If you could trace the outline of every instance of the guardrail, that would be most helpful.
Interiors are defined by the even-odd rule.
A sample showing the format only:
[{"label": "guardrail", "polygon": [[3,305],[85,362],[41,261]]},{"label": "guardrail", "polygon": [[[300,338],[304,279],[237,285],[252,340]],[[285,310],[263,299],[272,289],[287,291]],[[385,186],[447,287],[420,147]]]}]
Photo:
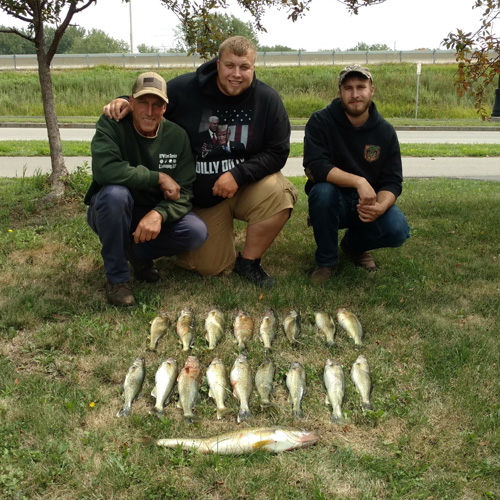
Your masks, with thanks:
[{"label": "guardrail", "polygon": [[[336,65],[395,63],[413,63],[420,62],[424,64],[447,63],[456,63],[456,51],[436,50],[419,50],[417,51],[383,51],[305,52],[301,51],[279,52],[257,52],[257,65],[266,66]],[[200,56],[177,53],[152,53],[138,54],[123,53],[121,54],[56,54],[50,67],[54,69],[89,68],[99,65],[105,65],[118,66],[126,68],[146,68],[189,67],[196,68],[205,61]],[[37,70],[36,54],[23,54],[21,55],[0,55],[0,70]],[[496,55],[491,53],[492,58]]]}]

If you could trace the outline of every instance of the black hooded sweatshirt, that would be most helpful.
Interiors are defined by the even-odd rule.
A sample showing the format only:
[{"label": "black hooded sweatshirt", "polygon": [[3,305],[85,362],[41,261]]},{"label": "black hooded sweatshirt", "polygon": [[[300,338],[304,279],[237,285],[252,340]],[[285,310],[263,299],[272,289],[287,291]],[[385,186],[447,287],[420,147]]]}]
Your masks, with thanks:
[{"label": "black hooded sweatshirt", "polygon": [[[168,102],[165,117],[181,126],[188,133],[196,164],[196,180],[193,187],[194,196],[193,205],[201,208],[214,206],[224,198],[212,196],[212,188],[218,177],[230,170],[239,187],[259,180],[282,169],[288,157],[290,148],[290,123],[284,106],[277,92],[254,76],[251,86],[238,96],[227,96],[220,91],[216,84],[217,71],[216,58],[199,66],[196,72],[178,76],[167,83]],[[228,125],[230,132],[229,141],[226,147],[211,143],[207,138],[208,118],[217,115],[220,125]]]},{"label": "black hooded sweatshirt", "polygon": [[325,182],[329,171],[335,167],[352,174],[366,178],[375,191],[391,191],[396,198],[401,194],[403,181],[401,155],[397,135],[392,125],[382,118],[378,112],[375,103],[371,104],[368,120],[360,127],[354,127],[348,119],[341,105],[340,98],[336,98],[325,108],[312,114],[306,126],[305,134],[303,163],[308,180],[305,188],[307,194],[314,183]]}]

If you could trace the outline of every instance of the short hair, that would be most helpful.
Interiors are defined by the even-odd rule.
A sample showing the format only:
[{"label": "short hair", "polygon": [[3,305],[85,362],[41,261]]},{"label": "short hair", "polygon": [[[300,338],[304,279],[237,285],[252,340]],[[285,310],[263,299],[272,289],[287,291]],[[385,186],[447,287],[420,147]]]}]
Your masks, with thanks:
[{"label": "short hair", "polygon": [[217,127],[217,133],[221,132],[225,132],[228,131],[229,128],[227,124],[222,124]]},{"label": "short hair", "polygon": [[257,52],[256,46],[248,39],[242,36],[234,36],[227,39],[222,42],[219,48],[218,55],[218,59],[220,59],[225,51],[228,51],[239,57],[242,57],[246,55],[250,52],[253,56],[255,63]]},{"label": "short hair", "polygon": [[210,123],[217,122],[215,121],[219,122],[219,117],[214,115],[208,118],[208,122]]}]

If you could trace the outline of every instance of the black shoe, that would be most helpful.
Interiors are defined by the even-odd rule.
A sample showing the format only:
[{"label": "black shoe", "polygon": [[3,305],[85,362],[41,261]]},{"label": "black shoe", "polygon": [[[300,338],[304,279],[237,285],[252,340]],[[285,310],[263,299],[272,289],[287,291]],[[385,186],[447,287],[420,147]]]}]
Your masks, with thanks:
[{"label": "black shoe", "polygon": [[131,290],[131,287],[129,282],[114,284],[108,282],[106,285],[106,296],[109,303],[116,306],[121,307],[126,307],[135,305],[135,300]]},{"label": "black shoe", "polygon": [[243,258],[240,253],[236,260],[233,272],[243,277],[253,283],[262,287],[269,288],[274,285],[275,281],[270,275],[268,275],[261,265],[261,258],[253,260]]},{"label": "black shoe", "polygon": [[153,260],[138,258],[131,246],[127,254],[127,258],[133,268],[134,276],[136,280],[145,282],[150,283],[156,282],[160,280],[160,275],[154,264]]}]

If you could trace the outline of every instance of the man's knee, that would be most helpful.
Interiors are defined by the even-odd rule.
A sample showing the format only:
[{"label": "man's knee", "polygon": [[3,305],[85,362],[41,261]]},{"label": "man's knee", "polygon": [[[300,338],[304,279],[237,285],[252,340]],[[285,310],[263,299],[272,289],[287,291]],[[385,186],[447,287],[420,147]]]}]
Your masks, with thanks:
[{"label": "man's knee", "polygon": [[115,213],[122,214],[124,209],[133,207],[133,199],[129,189],[124,186],[118,185],[108,185],[103,187],[97,195],[96,208],[99,210],[106,210],[111,213]]},{"label": "man's knee", "polygon": [[328,182],[322,182],[314,185],[311,189],[308,196],[309,206],[318,207],[327,207],[338,202],[340,196],[340,192],[338,187]]}]

